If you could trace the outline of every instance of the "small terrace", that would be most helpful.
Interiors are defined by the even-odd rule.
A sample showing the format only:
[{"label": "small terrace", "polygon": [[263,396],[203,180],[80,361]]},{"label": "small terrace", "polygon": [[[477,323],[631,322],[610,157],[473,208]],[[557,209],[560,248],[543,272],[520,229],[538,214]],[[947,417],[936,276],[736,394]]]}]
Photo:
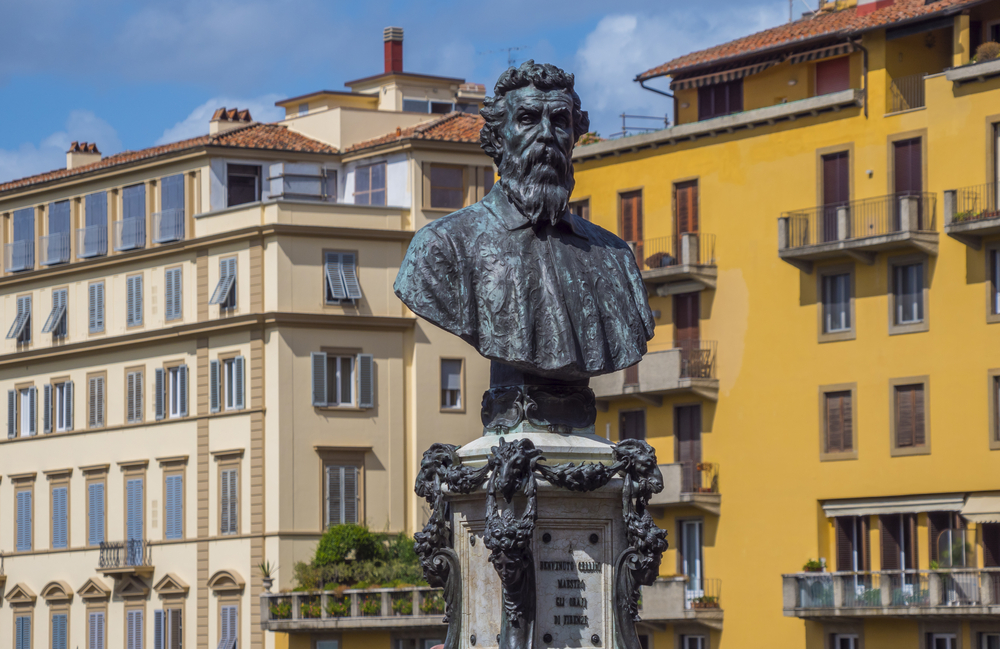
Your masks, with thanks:
[{"label": "small terrace", "polygon": [[81,258],[89,258],[107,255],[108,245],[108,228],[103,225],[95,225],[77,229],[77,255]]},{"label": "small terrace", "polygon": [[714,515],[719,515],[721,510],[721,495],[719,486],[720,476],[719,465],[715,463],[706,463],[682,462],[684,463],[660,464],[659,468],[663,477],[664,489],[652,497],[649,503],[649,508],[663,510],[671,507],[688,506],[697,508]]},{"label": "small terrace", "polygon": [[944,214],[946,234],[978,250],[981,248],[983,238],[1000,234],[1000,211],[997,203],[999,183],[989,183],[955,190],[947,190],[944,194]]},{"label": "small terrace", "polygon": [[4,245],[4,267],[6,272],[17,272],[30,270],[34,270],[34,255],[35,249],[33,240],[23,240]]},{"label": "small terrace", "polygon": [[184,237],[184,218],[185,214],[184,209],[178,208],[160,211],[152,214],[153,237],[153,241],[159,244],[182,240]]},{"label": "small terrace", "polygon": [[721,606],[721,579],[702,579],[699,585],[691,584],[687,576],[680,575],[673,577],[662,577],[657,579],[652,586],[642,586],[639,615],[641,619],[639,625],[658,630],[665,630],[666,625],[681,622],[694,622],[721,631],[723,623],[723,610]]},{"label": "small terrace", "polygon": [[423,587],[405,587],[401,588],[383,588],[351,589],[340,591],[313,591],[282,593],[263,593],[260,600],[262,629],[290,633],[329,630],[367,630],[442,629],[442,636],[447,626],[442,622],[445,607],[442,589]]},{"label": "small terrace", "polygon": [[928,571],[920,570],[865,572],[804,573],[783,575],[783,607],[785,616],[807,619],[855,617],[964,617],[1000,614],[1000,568],[959,568]]},{"label": "small terrace", "polygon": [[151,559],[151,550],[148,540],[128,540],[121,542],[101,542],[100,548],[98,572],[106,576],[120,577],[126,575],[134,575],[147,578],[152,576],[154,569]]},{"label": "small terrace", "polygon": [[591,385],[600,406],[606,407],[608,402],[630,398],[636,398],[655,405],[661,405],[664,394],[692,393],[711,400],[718,400],[718,380],[716,376],[716,355],[717,343],[713,341],[697,341],[689,345],[648,353],[640,363],[625,370],[591,379]]},{"label": "small terrace", "polygon": [[715,235],[700,233],[685,233],[678,236],[662,237],[636,242],[630,242],[641,270],[644,281],[648,288],[657,295],[662,297],[674,294],[698,291],[716,288],[717,270],[715,255]]},{"label": "small terrace", "polygon": [[938,234],[936,230],[936,195],[928,193],[911,194],[907,193],[822,206],[784,213],[778,223],[779,257],[806,272],[811,272],[814,263],[820,260],[849,257],[871,265],[879,251],[896,250],[913,250],[936,256],[938,248]]},{"label": "small terrace", "polygon": [[70,262],[70,232],[62,232],[40,237],[40,245],[42,258],[41,263],[47,266]]},{"label": "small terrace", "polygon": [[125,251],[145,248],[146,242],[146,221],[142,218],[128,218],[114,222],[114,247],[115,251]]}]

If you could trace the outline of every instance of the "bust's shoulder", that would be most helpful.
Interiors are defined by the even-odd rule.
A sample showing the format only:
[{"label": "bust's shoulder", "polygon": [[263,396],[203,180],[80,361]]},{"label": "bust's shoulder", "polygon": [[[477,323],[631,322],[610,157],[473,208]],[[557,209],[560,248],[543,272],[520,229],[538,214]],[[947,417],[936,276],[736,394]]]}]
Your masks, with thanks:
[{"label": "bust's shoulder", "polygon": [[573,214],[570,216],[574,229],[581,234],[585,235],[588,240],[598,243],[606,247],[619,249],[630,250],[628,244],[615,234],[592,222]]},{"label": "bust's shoulder", "polygon": [[435,220],[418,230],[414,236],[415,240],[427,242],[459,239],[465,240],[475,233],[489,228],[493,221],[490,212],[482,203],[478,202]]}]

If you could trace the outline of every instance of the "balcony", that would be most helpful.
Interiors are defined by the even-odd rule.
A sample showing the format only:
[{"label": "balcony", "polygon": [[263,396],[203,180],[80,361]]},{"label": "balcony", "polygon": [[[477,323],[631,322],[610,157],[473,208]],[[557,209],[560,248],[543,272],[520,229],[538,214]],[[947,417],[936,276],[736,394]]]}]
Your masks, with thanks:
[{"label": "balcony", "polygon": [[261,614],[261,627],[266,630],[288,633],[334,630],[387,630],[416,629],[440,630],[442,638],[448,627],[442,623],[444,608],[443,590],[426,587],[345,589],[339,595],[337,591],[309,591],[289,593],[263,593],[260,600]]},{"label": "balcony", "polygon": [[117,221],[114,224],[114,251],[126,251],[144,248],[146,243],[145,223],[145,219],[141,218],[130,218]]},{"label": "balcony", "polygon": [[34,268],[34,240],[24,240],[4,245],[4,267],[7,272],[17,272],[31,270]]},{"label": "balcony", "polygon": [[1000,59],[989,61],[957,67],[946,71],[946,80],[954,82],[958,88],[965,83],[982,82],[1000,75]]},{"label": "balcony", "polygon": [[887,114],[901,113],[926,107],[926,82],[924,73],[915,74],[892,79],[889,94],[887,98]]},{"label": "balcony", "polygon": [[153,232],[153,242],[160,244],[182,240],[184,239],[184,217],[185,213],[183,208],[176,208],[157,212],[152,215]]},{"label": "balcony", "polygon": [[945,229],[946,234],[978,250],[982,245],[983,238],[1000,234],[1000,212],[997,201],[999,184],[995,182],[961,189],[945,191],[944,209]]},{"label": "balcony", "polygon": [[924,193],[918,194],[892,195],[840,204],[822,206],[786,213],[780,217],[778,230],[779,257],[810,274],[815,261],[847,257],[872,265],[878,251],[897,250],[912,250],[936,256],[938,248],[938,234],[936,230],[936,195]]},{"label": "balcony", "polygon": [[721,579],[704,579],[700,589],[690,587],[687,576],[659,577],[652,586],[642,586],[639,615],[641,620],[638,624],[658,630],[665,630],[666,625],[681,622],[694,622],[718,630],[722,630],[723,620],[723,611],[721,607]]},{"label": "balcony", "polygon": [[102,225],[95,225],[77,229],[77,255],[81,258],[91,258],[107,255],[107,246],[108,230],[106,226]]},{"label": "balcony", "polygon": [[659,493],[654,495],[649,502],[649,508],[662,510],[673,507],[694,507],[714,515],[719,515],[721,510],[721,496],[719,486],[719,465],[714,463],[686,463],[660,464],[659,466],[663,479],[664,489]]},{"label": "balcony", "polygon": [[147,540],[129,540],[122,542],[101,542],[100,549],[98,571],[107,576],[120,577],[124,575],[135,575],[148,578],[152,576],[154,569],[151,559],[151,550]]},{"label": "balcony", "polygon": [[714,401],[718,396],[718,381],[716,377],[716,341],[697,341],[691,344],[666,350],[647,353],[641,362],[631,368],[591,379],[590,385],[598,401],[598,406],[607,408],[607,402],[631,398],[636,398],[655,405],[661,405],[663,395],[686,393],[695,394]]},{"label": "balcony", "polygon": [[696,233],[686,233],[676,237],[663,237],[629,243],[635,253],[645,283],[649,289],[657,295],[663,297],[674,294],[712,289],[716,288],[717,272],[715,253],[715,235]]},{"label": "balcony", "polygon": [[783,575],[783,607],[785,616],[806,619],[885,617],[964,617],[1000,614],[1000,568],[959,568],[929,571],[908,570],[904,571],[809,573]]},{"label": "balcony", "polygon": [[47,266],[65,263],[68,263],[70,259],[70,236],[69,232],[63,232],[40,237],[40,245],[42,257],[41,264]]}]

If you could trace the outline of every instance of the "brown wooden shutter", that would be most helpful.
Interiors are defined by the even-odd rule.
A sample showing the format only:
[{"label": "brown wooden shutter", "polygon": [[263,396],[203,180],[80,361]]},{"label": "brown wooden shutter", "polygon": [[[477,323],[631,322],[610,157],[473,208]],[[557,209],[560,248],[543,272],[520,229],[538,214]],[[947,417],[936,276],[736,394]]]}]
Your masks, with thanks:
[{"label": "brown wooden shutter", "polygon": [[[675,203],[677,211],[676,219],[677,235],[688,233],[697,233],[699,228],[698,221],[698,185],[697,181],[675,184]],[[678,249],[676,254],[680,254]]]},{"label": "brown wooden shutter", "polygon": [[914,403],[913,386],[897,386],[895,389],[896,401],[896,443],[897,447],[911,447],[914,443]]},{"label": "brown wooden shutter", "polygon": [[903,569],[917,569],[918,544],[917,525],[917,514],[905,514],[903,519],[905,531],[905,535],[904,539],[906,550],[906,564]]},{"label": "brown wooden shutter", "polygon": [[695,492],[701,487],[700,473],[697,466],[702,460],[701,437],[701,408],[697,405],[680,407],[675,408],[675,420],[676,457],[678,462],[682,464],[682,473],[683,481],[682,490],[686,492]]},{"label": "brown wooden shutter", "polygon": [[913,442],[914,446],[921,446],[925,445],[925,407],[924,390],[923,385],[913,386],[913,415],[914,423]]},{"label": "brown wooden shutter", "polygon": [[985,567],[1000,567],[1000,524],[996,523],[985,523],[981,524],[984,564]]},{"label": "brown wooden shutter", "polygon": [[928,539],[929,561],[939,561],[938,537],[942,531],[948,528],[950,515],[948,512],[930,512],[928,515]]},{"label": "brown wooden shutter", "polygon": [[901,568],[900,563],[900,541],[899,537],[900,525],[900,515],[896,514],[889,514],[879,516],[881,536],[881,566],[882,570],[898,570]]},{"label": "brown wooden shutter", "polygon": [[842,419],[843,433],[843,451],[853,451],[853,412],[852,395],[850,391],[846,391],[842,393],[841,402]]},{"label": "brown wooden shutter", "polygon": [[896,142],[894,148],[894,159],[895,167],[894,171],[895,189],[897,194],[907,195],[918,194],[923,191],[922,174],[922,150],[920,137],[908,140]]},{"label": "brown wooden shutter", "polygon": [[674,341],[675,347],[686,348],[692,348],[697,345],[700,339],[700,292],[676,294],[673,299],[674,315]]},{"label": "brown wooden shutter", "polygon": [[816,67],[816,95],[823,95],[850,89],[850,56],[843,57],[817,62]]},{"label": "brown wooden shutter", "polygon": [[826,413],[825,420],[827,445],[827,452],[831,453],[843,451],[843,432],[842,401],[839,393],[829,393],[825,395],[825,407]]},{"label": "brown wooden shutter", "polygon": [[738,113],[743,111],[743,79],[738,79],[727,84],[728,96],[728,114]]},{"label": "brown wooden shutter", "polygon": [[636,411],[621,411],[620,416],[619,440],[630,439],[644,440],[646,436],[645,423],[645,411],[640,410]]},{"label": "brown wooden shutter", "polygon": [[861,530],[860,534],[861,542],[861,555],[859,563],[861,570],[866,571],[870,570],[870,561],[871,553],[870,546],[869,519],[868,515],[859,517]]},{"label": "brown wooden shutter", "polygon": [[854,570],[853,562],[854,544],[854,528],[857,519],[854,517],[837,517],[835,520],[836,532],[836,550],[837,564],[836,571],[849,572]]}]

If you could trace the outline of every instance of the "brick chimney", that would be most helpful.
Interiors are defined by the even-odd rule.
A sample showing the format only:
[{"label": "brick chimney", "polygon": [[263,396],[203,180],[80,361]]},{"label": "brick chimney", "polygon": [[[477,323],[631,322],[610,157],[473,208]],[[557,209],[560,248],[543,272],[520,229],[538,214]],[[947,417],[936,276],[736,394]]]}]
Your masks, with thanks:
[{"label": "brick chimney", "polygon": [[252,118],[248,109],[240,110],[236,108],[230,109],[223,107],[215,111],[210,122],[210,135],[217,135],[252,123]]},{"label": "brick chimney", "polygon": [[877,10],[894,4],[894,0],[858,0],[857,9],[857,15],[861,16],[869,14]]},{"label": "brick chimney", "polygon": [[385,73],[401,73],[403,70],[403,29],[399,27],[386,27],[384,30],[384,47]]},{"label": "brick chimney", "polygon": [[100,161],[102,159],[102,155],[98,149],[96,143],[79,142],[73,141],[67,153],[67,169],[74,169]]}]

